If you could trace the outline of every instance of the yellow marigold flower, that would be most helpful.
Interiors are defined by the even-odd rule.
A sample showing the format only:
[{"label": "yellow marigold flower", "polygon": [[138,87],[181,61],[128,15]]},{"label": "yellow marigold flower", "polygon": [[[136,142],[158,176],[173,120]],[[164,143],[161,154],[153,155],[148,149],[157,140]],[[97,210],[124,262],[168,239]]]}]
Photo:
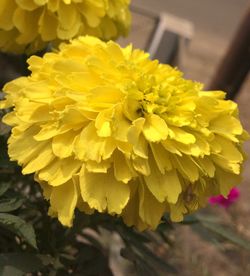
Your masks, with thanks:
[{"label": "yellow marigold flower", "polygon": [[60,41],[69,40],[80,35],[90,35],[98,37],[104,40],[114,39],[121,35],[126,35],[130,26],[130,13],[128,7],[131,0],[1,0],[0,11],[0,50],[5,52],[24,53],[33,53],[43,49],[50,41],[57,45]]},{"label": "yellow marigold flower", "polygon": [[127,225],[134,225],[139,229],[156,228],[165,212],[169,213],[172,221],[181,221],[184,215],[192,212],[205,205],[209,196],[215,194],[227,195],[230,189],[239,183],[243,157],[241,146],[247,135],[238,119],[237,103],[224,99],[225,94],[219,91],[209,92],[202,91],[201,84],[184,79],[178,69],[149,60],[149,55],[139,50],[133,50],[131,46],[123,48],[111,41],[106,43],[92,37],[81,37],[68,44],[61,45],[59,53],[48,53],[42,58],[33,55],[29,60],[31,76],[17,79],[7,84],[4,88],[6,95],[2,107],[13,107],[13,111],[4,117],[4,122],[13,127],[9,142],[9,156],[23,167],[23,174],[35,173],[35,178],[43,187],[45,196],[50,202],[50,214],[58,217],[62,224],[71,225],[75,207],[89,214],[95,210],[121,216]]}]

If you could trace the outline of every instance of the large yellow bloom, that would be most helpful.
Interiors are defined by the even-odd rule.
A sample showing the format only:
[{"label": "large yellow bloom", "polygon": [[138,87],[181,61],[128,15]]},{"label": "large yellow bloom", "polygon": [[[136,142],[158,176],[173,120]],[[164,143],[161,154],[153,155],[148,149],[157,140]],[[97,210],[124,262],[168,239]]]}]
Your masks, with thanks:
[{"label": "large yellow bloom", "polygon": [[93,210],[121,216],[127,225],[134,225],[140,230],[157,227],[164,213],[168,212],[172,221],[181,221],[184,214],[190,213],[205,205],[208,197],[213,194],[227,195],[231,187],[239,183],[243,156],[240,147],[246,135],[238,119],[238,112],[236,103],[224,100],[224,92],[203,92],[200,84],[184,79],[179,71],[169,66],[150,60],[147,54],[130,46],[123,48],[111,41],[106,43],[92,37],[82,37],[66,45],[61,45],[59,53],[48,53],[42,58],[34,56],[29,59],[31,77],[22,77],[7,84],[4,89],[7,97],[1,106],[13,107],[13,111],[4,117],[4,122],[13,127],[9,142],[9,156],[23,167],[23,174],[35,173],[35,178],[43,187],[45,197],[50,200],[50,214],[57,216],[63,225],[71,225],[75,207],[90,214]]},{"label": "large yellow bloom", "polygon": [[130,25],[130,13],[128,7],[131,0],[1,0],[0,9],[0,51],[19,53],[25,52],[28,53],[33,53],[43,49],[49,42],[58,43],[61,41],[71,39],[80,35],[87,34],[95,36],[105,40],[114,39],[121,35],[126,35]]}]

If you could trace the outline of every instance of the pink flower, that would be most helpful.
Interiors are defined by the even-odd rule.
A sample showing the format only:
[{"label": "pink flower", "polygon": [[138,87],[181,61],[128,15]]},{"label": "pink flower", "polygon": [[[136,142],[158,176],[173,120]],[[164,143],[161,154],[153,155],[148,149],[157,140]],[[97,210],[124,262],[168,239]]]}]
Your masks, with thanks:
[{"label": "pink flower", "polygon": [[240,191],[236,188],[232,188],[227,197],[226,199],[223,195],[213,196],[209,198],[209,203],[213,205],[217,204],[225,208],[227,208],[238,199],[240,195]]}]

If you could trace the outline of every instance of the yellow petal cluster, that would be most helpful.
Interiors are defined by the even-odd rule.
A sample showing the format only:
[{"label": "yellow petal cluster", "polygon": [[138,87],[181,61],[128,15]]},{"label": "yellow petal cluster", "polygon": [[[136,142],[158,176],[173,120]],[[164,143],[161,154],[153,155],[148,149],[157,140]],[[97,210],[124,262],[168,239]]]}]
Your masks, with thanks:
[{"label": "yellow petal cluster", "polygon": [[205,92],[200,84],[183,78],[181,73],[176,69],[149,59],[149,55],[139,50],[133,50],[131,46],[123,48],[111,41],[106,43],[96,38],[86,36],[62,45],[58,53],[48,53],[42,58],[33,55],[28,61],[32,76],[18,78],[4,86],[6,97],[1,107],[13,107],[13,111],[4,117],[4,122],[12,127],[12,133],[9,139],[9,156],[23,167],[23,174],[35,173],[35,179],[42,185],[45,197],[50,201],[50,214],[58,217],[62,224],[71,226],[75,207],[89,214],[95,211],[121,216],[126,224],[130,226],[135,225],[139,230],[156,228],[165,212],[169,213],[170,217],[173,221],[181,221],[184,215],[193,212],[206,204],[208,196],[215,194],[227,195],[231,188],[239,183],[243,157],[241,146],[247,135],[238,118],[238,111],[236,103],[224,99],[225,94],[219,91]]},{"label": "yellow petal cluster", "polygon": [[43,49],[50,42],[56,45],[61,41],[69,40],[80,35],[92,35],[104,40],[114,39],[121,35],[126,35],[130,26],[130,15],[129,8],[130,0],[1,0],[0,9],[0,51],[19,53],[33,53]]}]

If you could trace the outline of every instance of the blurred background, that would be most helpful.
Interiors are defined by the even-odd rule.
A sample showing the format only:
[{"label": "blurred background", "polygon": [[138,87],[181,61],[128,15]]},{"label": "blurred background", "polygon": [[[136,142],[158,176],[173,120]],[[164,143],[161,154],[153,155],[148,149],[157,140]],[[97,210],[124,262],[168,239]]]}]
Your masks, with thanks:
[{"label": "blurred background", "polygon": [[[145,0],[133,0],[132,3],[133,16],[132,20],[133,24],[132,31],[129,37],[120,41],[122,45],[132,42],[135,47],[143,48],[148,50],[149,39],[152,38],[152,34],[155,30],[153,17],[163,12],[178,17],[184,26],[181,24],[180,28],[187,26],[187,31],[188,43],[184,45],[184,52],[181,56],[181,69],[184,71],[185,77],[209,85],[235,34],[243,16],[250,4],[248,0]],[[175,252],[169,252],[169,258],[172,258],[172,262],[181,267],[182,273],[179,275],[195,275],[199,276],[206,275],[235,276],[250,275],[250,255],[246,251],[229,246],[222,247],[206,242],[187,227],[180,227],[175,233],[176,246],[174,247]],[[213,206],[209,207],[209,211],[218,216],[225,222],[236,230],[245,237],[250,239],[250,161],[248,160],[245,165],[242,184],[240,187],[241,195],[238,201],[227,209]],[[246,130],[250,133],[250,75],[249,73],[235,99],[239,106],[241,120]],[[245,146],[248,157],[250,154],[250,142],[247,142]],[[250,25],[247,25],[248,30],[250,33]]]},{"label": "blurred background", "polygon": [[[131,42],[137,48],[141,48],[150,52],[152,58],[160,58],[161,62],[171,63],[183,71],[186,78],[204,83],[205,87],[209,87],[215,74],[220,75],[218,68],[225,55],[245,13],[250,7],[250,0],[132,0],[132,29],[130,34],[127,38],[119,39],[119,43],[124,46]],[[173,247],[166,247],[157,245],[153,249],[156,255],[165,256],[165,260],[178,269],[178,275],[185,276],[244,276],[250,275],[250,252],[227,242],[221,243],[209,236],[207,232],[199,233],[190,227],[176,224],[175,230],[169,233],[170,245],[173,241]],[[239,187],[241,195],[237,201],[227,209],[217,206],[210,206],[204,211],[208,218],[212,215],[250,241],[250,159],[245,164],[242,183]],[[121,241],[117,235],[111,237],[108,233],[104,240],[111,254],[111,266],[115,276],[134,275],[131,265],[119,256],[120,252]],[[234,99],[239,106],[241,120],[245,129],[250,133],[250,73],[246,78]],[[11,56],[0,54],[0,68],[5,68],[0,76],[0,88],[7,81],[16,77],[26,69],[19,65],[24,63],[23,57]],[[166,27],[170,31],[165,38],[157,36]],[[250,156],[250,142],[246,142],[245,146],[246,152]],[[250,23],[246,31],[250,34]],[[250,60],[245,60],[246,63],[250,64]]]}]

